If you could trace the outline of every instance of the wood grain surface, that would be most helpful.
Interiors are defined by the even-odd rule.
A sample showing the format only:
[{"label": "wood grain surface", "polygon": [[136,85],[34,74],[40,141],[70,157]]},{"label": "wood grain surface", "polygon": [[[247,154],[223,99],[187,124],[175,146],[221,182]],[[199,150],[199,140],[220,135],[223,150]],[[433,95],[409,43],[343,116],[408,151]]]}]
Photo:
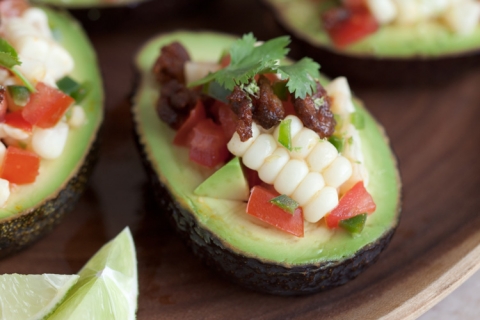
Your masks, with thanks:
[{"label": "wood grain surface", "polygon": [[52,233],[25,250],[0,262],[0,273],[75,273],[106,242],[128,225],[132,230],[137,248],[140,290],[138,319],[374,319],[384,317],[390,319],[416,318],[454,289],[480,266],[480,196],[480,148],[480,68],[437,87],[398,86],[389,88],[353,87],[354,92],[385,127],[399,160],[404,186],[402,220],[393,240],[378,262],[355,280],[334,290],[303,297],[278,297],[247,291],[217,276],[198,261],[179,240],[155,203],[133,141],[129,97],[134,81],[132,57],[143,42],[158,33],[179,29],[202,30],[216,30],[238,34],[253,31],[261,40],[276,35],[273,25],[256,0],[243,1],[211,1],[202,6],[179,11],[174,8],[158,10],[151,3],[149,9],[129,10],[113,15],[121,21],[108,21],[99,28],[90,28],[90,36],[98,52],[106,89],[106,117],[101,146],[101,157],[89,187],[77,206]]}]

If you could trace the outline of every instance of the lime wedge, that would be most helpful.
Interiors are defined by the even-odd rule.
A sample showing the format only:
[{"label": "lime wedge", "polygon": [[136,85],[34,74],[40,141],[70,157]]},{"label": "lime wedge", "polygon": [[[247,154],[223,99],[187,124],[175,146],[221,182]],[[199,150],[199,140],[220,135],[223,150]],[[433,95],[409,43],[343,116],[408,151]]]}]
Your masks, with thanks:
[{"label": "lime wedge", "polygon": [[80,277],[77,275],[57,275],[53,274],[33,275],[25,275],[13,274],[9,275],[0,275],[0,320],[23,319],[43,319],[53,311],[65,298],[70,290]]},{"label": "lime wedge", "polygon": [[87,263],[79,273],[80,277],[77,283],[72,289],[65,300],[48,319],[50,320],[67,319],[71,320],[80,319],[94,320],[99,319],[106,320],[135,319],[138,293],[138,282],[135,247],[130,231],[127,227],[115,238],[100,249]]}]

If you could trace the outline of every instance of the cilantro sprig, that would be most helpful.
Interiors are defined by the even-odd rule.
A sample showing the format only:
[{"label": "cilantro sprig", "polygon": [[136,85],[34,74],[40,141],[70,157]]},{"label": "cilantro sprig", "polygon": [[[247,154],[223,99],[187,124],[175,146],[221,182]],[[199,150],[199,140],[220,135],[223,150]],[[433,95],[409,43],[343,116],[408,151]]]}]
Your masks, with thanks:
[{"label": "cilantro sprig", "polygon": [[35,92],[35,88],[15,66],[21,65],[21,62],[15,49],[4,39],[0,37],[0,66],[1,66],[9,70],[13,73],[23,82],[30,92]]},{"label": "cilantro sprig", "polygon": [[190,87],[206,84],[215,81],[228,90],[232,91],[236,86],[248,85],[253,79],[255,75],[267,73],[278,73],[284,81],[288,78],[287,87],[290,93],[294,94],[296,98],[305,98],[306,95],[312,95],[316,90],[316,84],[315,80],[320,77],[319,69],[320,65],[309,58],[304,58],[297,62],[289,65],[281,65],[280,60],[284,59],[289,51],[287,47],[290,43],[290,36],[284,36],[272,39],[257,46],[257,39],[250,33],[245,35],[240,39],[233,43],[230,49],[231,62],[227,67],[218,71],[211,73],[204,78],[189,84]]}]

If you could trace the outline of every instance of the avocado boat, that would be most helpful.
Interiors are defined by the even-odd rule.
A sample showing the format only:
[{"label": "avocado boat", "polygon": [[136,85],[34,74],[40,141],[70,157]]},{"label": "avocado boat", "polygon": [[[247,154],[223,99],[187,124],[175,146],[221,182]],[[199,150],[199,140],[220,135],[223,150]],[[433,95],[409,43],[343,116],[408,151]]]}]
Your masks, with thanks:
[{"label": "avocado boat", "polygon": [[[216,61],[236,39],[229,35],[205,32],[199,33],[181,31],[158,36],[143,46],[136,57],[135,64],[141,76],[133,102],[132,112],[134,118],[136,138],[151,182],[154,188],[158,202],[193,252],[207,264],[231,280],[253,290],[282,295],[308,294],[340,285],[354,278],[375,261],[390,240],[399,221],[401,184],[395,158],[383,130],[361,104],[355,100],[355,110],[363,117],[365,126],[360,134],[367,170],[370,177],[368,188],[377,206],[377,210],[369,217],[362,233],[355,237],[343,231],[332,231],[315,224],[306,224],[304,237],[295,237],[263,223],[246,214],[246,202],[239,200],[229,200],[197,195],[201,184],[213,172],[190,161],[188,149],[172,145],[176,132],[159,119],[154,106],[159,96],[159,89],[151,71],[160,49],[176,40],[185,47],[193,61]],[[330,81],[322,77],[321,82],[326,85]],[[230,163],[217,172],[227,170]]]},{"label": "avocado boat", "polygon": [[321,61],[331,61],[322,68],[327,74],[336,75],[346,75],[351,79],[360,83],[390,84],[395,83],[441,83],[476,66],[477,55],[480,50],[480,22],[471,33],[459,35],[444,24],[440,23],[441,19],[415,24],[393,24],[381,25],[377,31],[352,44],[341,47],[335,46],[322,23],[321,16],[339,2],[327,1],[322,2],[306,0],[262,0],[282,29],[293,36],[297,43],[301,52],[312,56]]},{"label": "avocado boat", "polygon": [[68,75],[77,81],[91,85],[87,95],[79,104],[83,110],[85,117],[82,125],[69,131],[64,150],[60,156],[53,160],[41,160],[39,173],[34,183],[18,185],[13,189],[6,203],[0,210],[0,258],[19,250],[33,242],[50,231],[75,204],[83,191],[98,154],[96,140],[103,116],[103,88],[94,50],[79,24],[64,12],[60,12],[42,7],[38,7],[45,11],[48,17],[50,27],[59,40],[61,44],[71,55],[75,63],[74,71]]}]

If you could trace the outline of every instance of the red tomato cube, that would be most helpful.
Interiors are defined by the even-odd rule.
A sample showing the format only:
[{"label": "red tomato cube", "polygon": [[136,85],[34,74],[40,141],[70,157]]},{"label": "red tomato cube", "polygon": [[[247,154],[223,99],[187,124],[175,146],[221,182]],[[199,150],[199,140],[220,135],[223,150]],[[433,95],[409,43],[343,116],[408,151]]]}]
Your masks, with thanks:
[{"label": "red tomato cube", "polygon": [[34,182],[39,172],[40,161],[40,157],[33,152],[21,149],[13,146],[9,146],[6,151],[2,166],[0,170],[0,177],[12,183],[19,184],[26,184]]},{"label": "red tomato cube", "polygon": [[301,207],[298,207],[295,211],[293,215],[285,211],[279,207],[271,203],[270,200],[271,200],[279,195],[276,191],[268,190],[265,188],[259,186],[255,186],[252,190],[246,209],[247,213],[281,230],[299,237],[304,237],[304,224],[303,211]]},{"label": "red tomato cube", "polygon": [[346,192],[344,196],[341,198],[337,207],[325,216],[326,225],[330,228],[337,228],[341,220],[348,219],[360,214],[366,213],[371,214],[376,210],[376,205],[372,197],[364,187],[363,181],[360,181],[353,186],[350,190]]},{"label": "red tomato cube", "polygon": [[23,118],[21,109],[17,111],[13,112],[12,112],[5,115],[5,124],[9,124],[8,125],[22,130],[28,132],[32,132],[32,125]]},{"label": "red tomato cube", "polygon": [[25,120],[32,124],[42,128],[49,128],[56,125],[70,105],[74,103],[74,99],[57,89],[40,82],[36,87],[36,92],[31,95],[29,101],[23,109],[22,114]]},{"label": "red tomato cube", "polygon": [[221,126],[214,123],[212,119],[204,119],[193,128],[193,133],[190,145],[190,160],[191,160],[201,165],[212,168],[226,161],[230,155],[226,145],[227,141]]},{"label": "red tomato cube", "polygon": [[206,114],[204,106],[200,99],[195,106],[191,111],[187,119],[177,131],[173,141],[175,145],[188,147],[193,134],[192,130],[200,121],[206,119]]},{"label": "red tomato cube", "polygon": [[327,31],[334,44],[338,47],[345,47],[356,42],[369,35],[377,31],[379,26],[378,23],[367,8],[360,7],[353,9],[344,8],[340,7],[341,8],[334,8],[326,12],[322,17],[325,30]]}]

